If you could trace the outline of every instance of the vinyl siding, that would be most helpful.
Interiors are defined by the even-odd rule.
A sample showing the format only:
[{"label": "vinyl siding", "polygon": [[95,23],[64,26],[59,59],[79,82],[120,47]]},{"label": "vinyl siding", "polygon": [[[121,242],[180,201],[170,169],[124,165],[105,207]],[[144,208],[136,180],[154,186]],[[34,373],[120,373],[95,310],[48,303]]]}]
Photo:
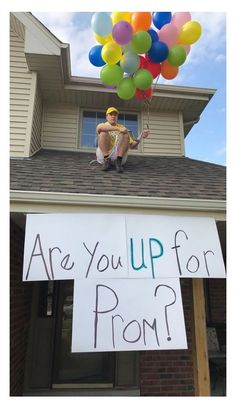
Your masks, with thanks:
[{"label": "vinyl siding", "polygon": [[28,70],[24,52],[24,42],[16,33],[11,30],[10,35],[10,152],[12,157],[21,157],[27,155],[26,150],[25,152],[28,125],[29,119],[29,107],[31,95],[32,75]]},{"label": "vinyl siding", "polygon": [[44,106],[43,122],[42,131],[42,147],[52,149],[60,149],[75,150],[77,149],[78,131],[78,108],[75,106]]},{"label": "vinyl siding", "polygon": [[[179,113],[155,112],[149,112],[149,122],[150,134],[148,138],[143,141],[142,147],[142,151],[144,154],[171,155],[180,156],[184,155],[182,137],[181,117]],[[143,112],[142,120],[144,128],[148,121],[148,116],[147,112]]]},{"label": "vinyl siding", "polygon": [[[79,148],[78,143],[78,133],[80,132],[78,107],[74,106],[55,106],[51,105],[44,107],[42,134],[42,144],[43,148],[56,149],[76,150]],[[184,148],[182,138],[181,116],[177,113],[156,112],[150,112],[149,119],[150,134],[148,138],[144,140],[139,152],[148,155],[175,155],[180,156],[184,155]],[[146,126],[148,120],[146,111],[141,114],[141,128]]]}]

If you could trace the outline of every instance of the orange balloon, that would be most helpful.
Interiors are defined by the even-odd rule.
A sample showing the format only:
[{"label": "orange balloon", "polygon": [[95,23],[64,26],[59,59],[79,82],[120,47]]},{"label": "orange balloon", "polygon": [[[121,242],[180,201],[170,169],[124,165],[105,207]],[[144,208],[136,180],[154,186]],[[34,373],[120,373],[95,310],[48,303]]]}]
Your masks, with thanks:
[{"label": "orange balloon", "polygon": [[133,12],[131,16],[131,24],[133,28],[134,32],[139,31],[146,31],[150,28],[152,20],[152,14],[148,12]]},{"label": "orange balloon", "polygon": [[178,72],[179,70],[177,66],[172,66],[166,59],[161,65],[161,75],[166,79],[170,80],[174,78],[178,75]]}]

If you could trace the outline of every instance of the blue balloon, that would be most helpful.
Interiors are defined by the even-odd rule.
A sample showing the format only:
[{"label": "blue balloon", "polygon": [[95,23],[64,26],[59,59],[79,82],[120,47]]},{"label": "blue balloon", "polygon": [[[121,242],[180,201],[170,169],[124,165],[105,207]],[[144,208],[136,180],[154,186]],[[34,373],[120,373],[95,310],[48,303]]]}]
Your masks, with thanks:
[{"label": "blue balloon", "polygon": [[106,12],[95,12],[92,17],[91,24],[93,31],[97,34],[102,37],[104,37],[110,34],[112,30],[112,20],[110,14]]},{"label": "blue balloon", "polygon": [[155,12],[152,17],[153,23],[158,29],[160,29],[166,24],[170,23],[172,17],[172,13],[170,12]]},{"label": "blue balloon", "polygon": [[148,33],[151,37],[152,39],[152,43],[159,40],[159,39],[158,35],[156,31],[152,29],[150,29],[149,28]]},{"label": "blue balloon", "polygon": [[169,51],[168,47],[166,44],[166,43],[159,41],[153,43],[148,53],[148,58],[149,56],[150,61],[157,63],[161,63],[162,62],[168,57]]},{"label": "blue balloon", "polygon": [[92,47],[89,53],[89,59],[90,63],[97,67],[100,67],[105,65],[106,64],[104,60],[102,59],[101,55],[101,51],[103,47],[102,45],[94,45],[96,46]]}]

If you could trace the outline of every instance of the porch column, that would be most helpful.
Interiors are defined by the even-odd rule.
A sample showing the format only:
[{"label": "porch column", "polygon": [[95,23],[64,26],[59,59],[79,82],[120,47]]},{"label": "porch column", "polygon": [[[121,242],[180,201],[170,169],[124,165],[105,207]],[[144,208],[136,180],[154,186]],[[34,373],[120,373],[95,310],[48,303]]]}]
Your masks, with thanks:
[{"label": "porch column", "polygon": [[208,358],[207,335],[206,324],[204,291],[203,280],[201,277],[196,279],[192,279],[193,312],[193,321],[192,325],[193,341],[193,354],[194,374],[195,396],[210,396],[210,387],[209,364]]}]

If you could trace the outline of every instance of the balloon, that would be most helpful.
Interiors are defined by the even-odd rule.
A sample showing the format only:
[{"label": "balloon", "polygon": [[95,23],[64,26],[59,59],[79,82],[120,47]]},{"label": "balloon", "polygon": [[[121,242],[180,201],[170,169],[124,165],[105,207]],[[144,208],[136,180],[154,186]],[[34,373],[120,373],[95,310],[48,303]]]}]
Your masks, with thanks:
[{"label": "balloon", "polygon": [[109,13],[105,12],[97,12],[93,14],[91,22],[92,28],[94,32],[100,36],[104,37],[111,33],[112,29],[112,21]]},{"label": "balloon", "polygon": [[183,64],[185,62],[186,58],[186,53],[182,46],[176,45],[169,48],[168,61],[171,65],[175,66],[179,66]]},{"label": "balloon", "polygon": [[153,14],[152,19],[154,26],[160,29],[166,24],[170,23],[172,15],[171,12],[156,12],[154,13]]},{"label": "balloon", "polygon": [[178,30],[180,30],[183,25],[187,22],[191,20],[191,14],[188,12],[175,12],[172,17],[172,18],[171,22],[175,25]]},{"label": "balloon", "polygon": [[152,97],[153,91],[152,87],[151,87],[145,90],[136,89],[135,97],[138,99],[142,100],[148,98]]},{"label": "balloon", "polygon": [[112,12],[111,17],[113,25],[114,25],[120,21],[123,20],[121,21],[126,21],[130,23],[131,18],[131,14],[133,14],[130,12]]},{"label": "balloon", "polygon": [[189,45],[177,44],[182,47],[183,47],[187,55],[188,55],[191,49],[191,46]]},{"label": "balloon", "polygon": [[105,65],[105,61],[102,59],[101,55],[101,51],[103,46],[101,45],[97,45],[93,47],[92,47],[89,53],[89,60],[91,63],[92,64],[97,67],[100,67]]},{"label": "balloon", "polygon": [[130,42],[122,46],[122,52],[125,53],[129,51],[131,52],[135,52],[132,45],[132,41],[130,41]]},{"label": "balloon", "polygon": [[175,78],[178,74],[179,70],[177,66],[172,66],[166,59],[161,65],[161,73],[162,77],[169,80]]},{"label": "balloon", "polygon": [[151,61],[147,61],[145,66],[144,68],[148,70],[152,75],[154,79],[159,75],[161,71],[161,67],[160,63],[155,63]]},{"label": "balloon", "polygon": [[112,41],[112,37],[111,33],[107,36],[103,37],[98,35],[95,33],[94,32],[94,36],[97,42],[103,45],[105,45],[108,41]]},{"label": "balloon", "polygon": [[113,41],[112,41],[105,44],[102,49],[101,55],[103,60],[108,64],[116,64],[120,59],[122,55],[122,51],[120,46],[116,43]]},{"label": "balloon", "polygon": [[119,83],[117,89],[117,93],[120,98],[126,100],[128,100],[134,97],[136,89],[133,78],[127,77],[128,78],[123,78]]},{"label": "balloon", "polygon": [[145,57],[141,56],[139,56],[139,67],[137,68],[145,68],[145,67],[147,63],[147,59]]},{"label": "balloon", "polygon": [[160,41],[158,41],[153,43],[148,53],[148,58],[153,62],[159,63],[163,61],[167,58],[169,50],[167,45],[164,43]]},{"label": "balloon", "polygon": [[116,65],[109,65],[107,64],[101,69],[100,76],[101,81],[107,85],[115,85],[119,83],[123,76],[123,72],[120,66]]},{"label": "balloon", "polygon": [[157,33],[154,29],[150,29],[149,28],[148,33],[151,37],[152,41],[152,43],[156,41],[158,41],[159,38]]},{"label": "balloon", "polygon": [[128,22],[124,21],[120,21],[114,25],[112,31],[112,36],[113,38],[118,44],[123,45],[124,45],[130,42],[131,39],[133,34],[133,30],[131,25]]},{"label": "balloon", "polygon": [[153,81],[153,77],[151,73],[148,70],[144,69],[141,69],[137,70],[133,77],[135,86],[139,89],[144,90],[150,87]]},{"label": "balloon", "polygon": [[201,35],[202,31],[201,26],[198,21],[188,21],[188,22],[184,24],[179,32],[178,38],[178,42],[179,44],[182,43],[186,45],[189,45],[194,43],[198,40]]},{"label": "balloon", "polygon": [[152,20],[152,16],[150,12],[133,12],[131,18],[131,24],[135,32],[138,31],[147,31],[150,27]]},{"label": "balloon", "polygon": [[152,42],[151,36],[145,31],[139,31],[135,33],[134,32],[131,43],[134,51],[137,53],[138,53],[142,54],[146,52],[151,48]]},{"label": "balloon", "polygon": [[164,25],[159,32],[159,40],[165,43],[166,43],[167,46],[170,47],[176,44],[177,42],[178,35],[178,31],[176,27],[171,23],[167,23],[169,24]]},{"label": "balloon", "polygon": [[127,52],[121,57],[120,61],[120,65],[123,71],[127,73],[134,73],[138,68],[140,63],[139,56],[136,54],[131,52]]}]

